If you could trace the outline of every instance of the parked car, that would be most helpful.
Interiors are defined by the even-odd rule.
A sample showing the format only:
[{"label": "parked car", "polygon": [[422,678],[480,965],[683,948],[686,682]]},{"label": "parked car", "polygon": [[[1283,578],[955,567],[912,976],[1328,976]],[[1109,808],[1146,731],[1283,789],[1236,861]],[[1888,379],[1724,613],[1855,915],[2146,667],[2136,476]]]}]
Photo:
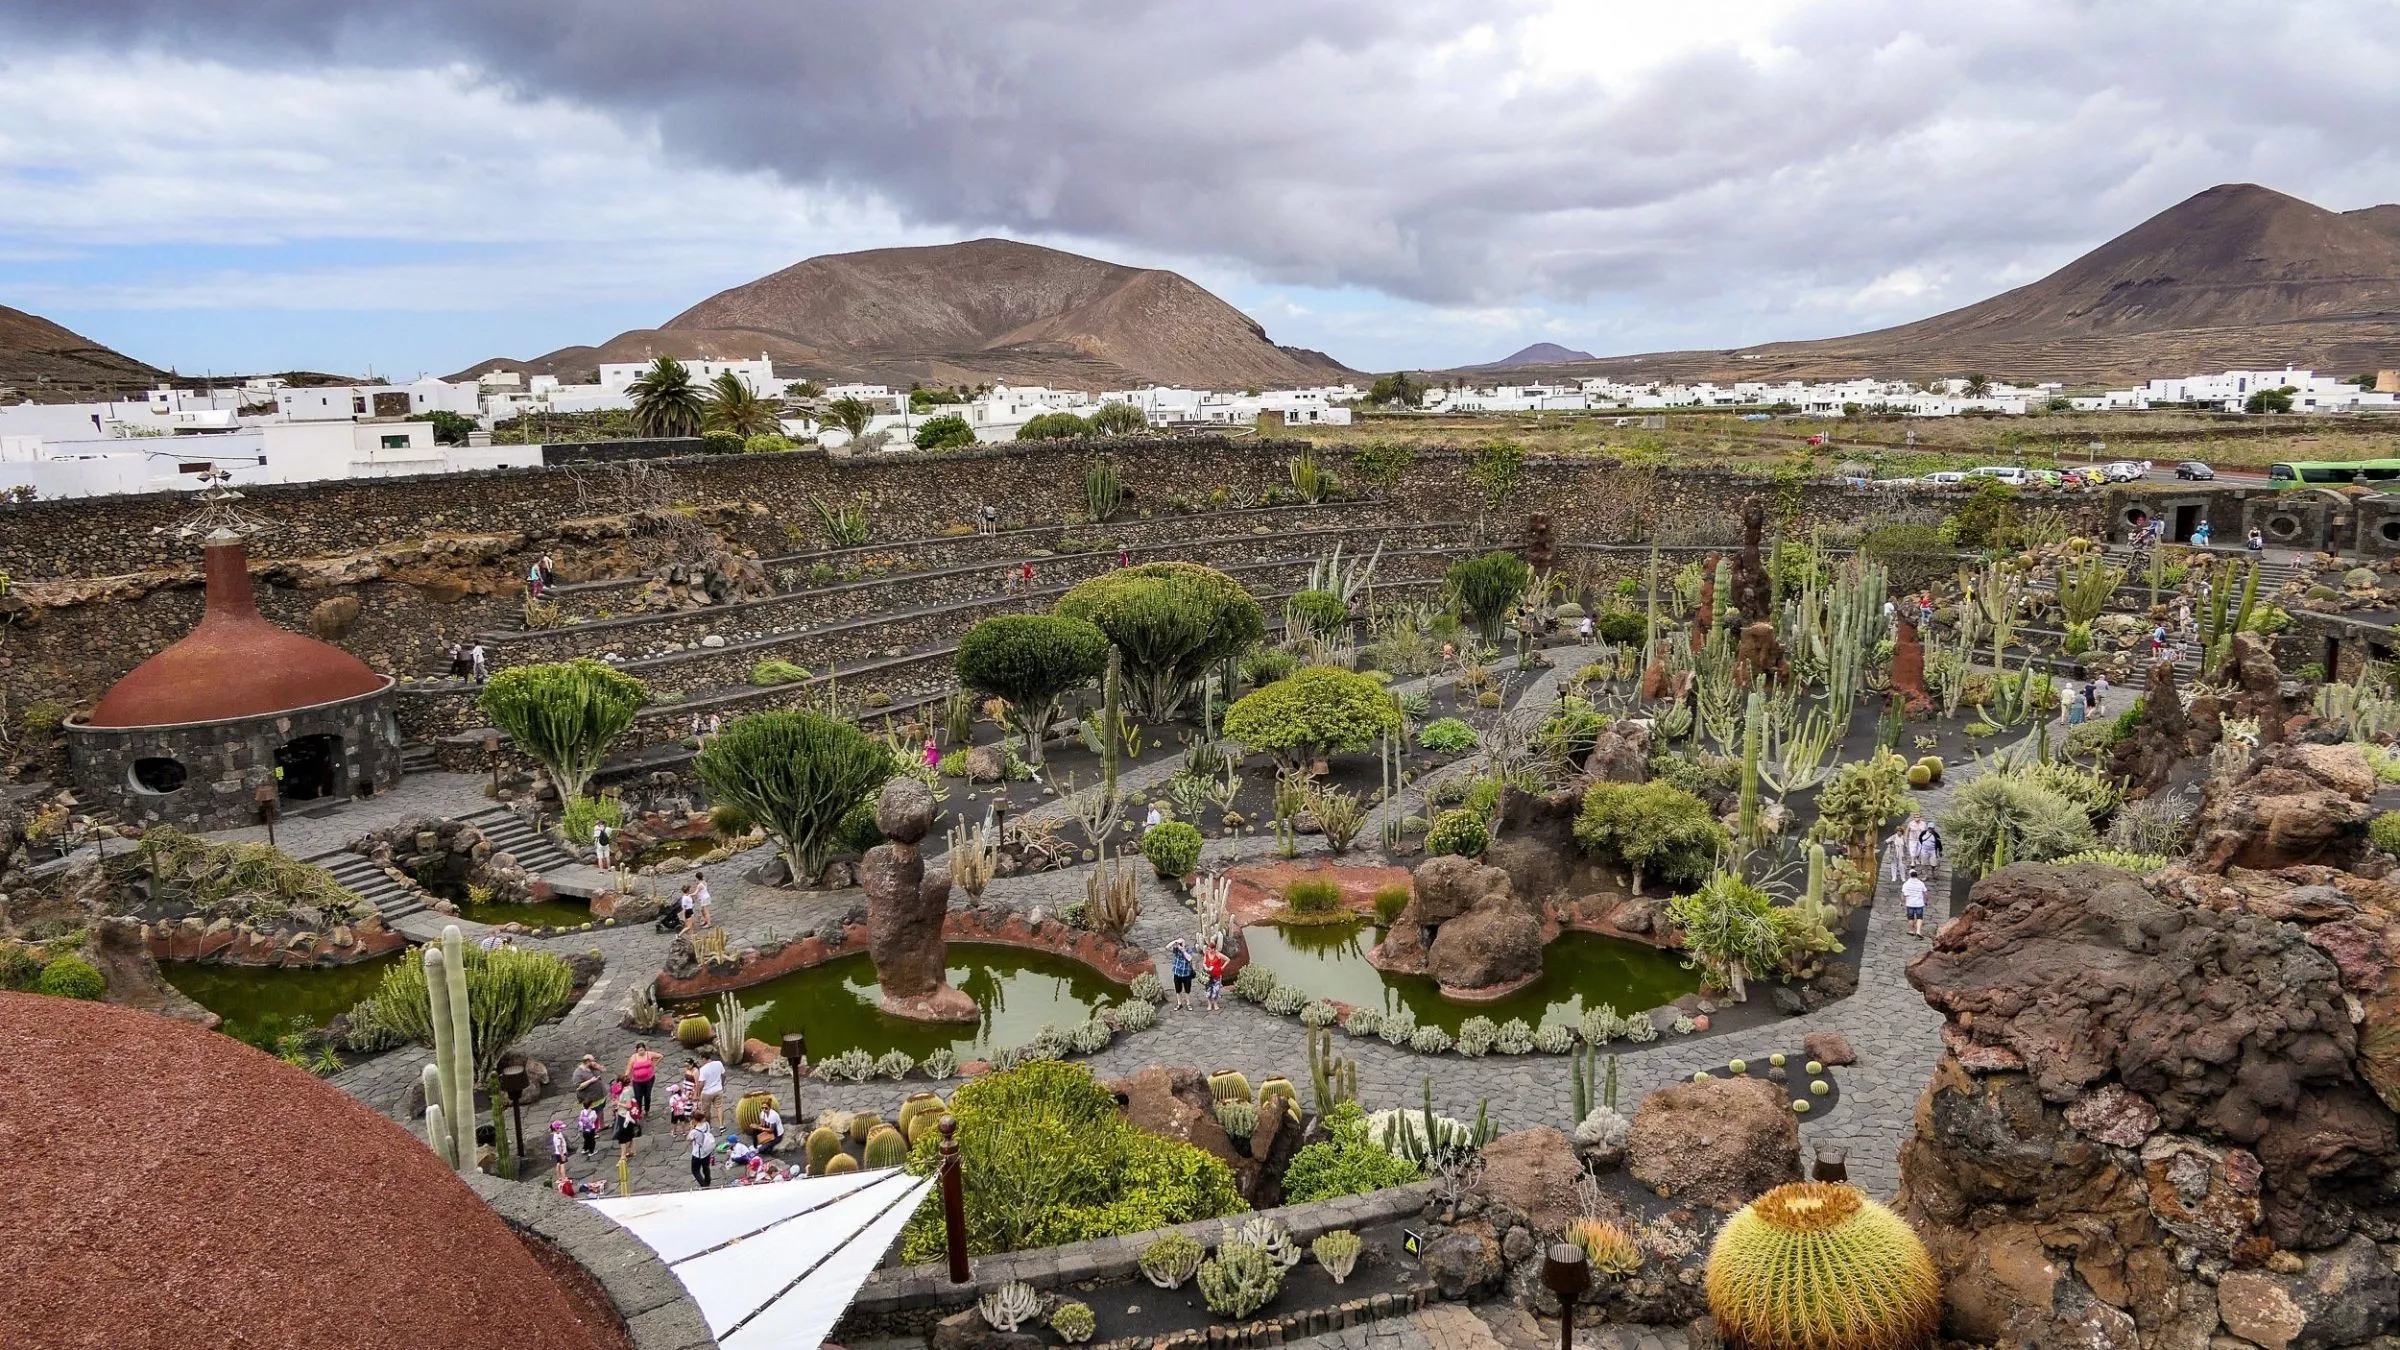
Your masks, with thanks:
[{"label": "parked car", "polygon": [[2120,460],[2108,463],[2101,468],[2109,482],[2129,482],[2138,480],[2143,476],[2144,468],[2140,463]]},{"label": "parked car", "polygon": [[2061,486],[2065,481],[2065,475],[2058,471],[2036,468],[2025,470],[2026,480],[2029,484],[2053,487]]},{"label": "parked car", "polygon": [[2065,481],[2071,486],[2094,488],[2107,485],[2114,480],[2105,468],[2091,466],[2083,466],[2064,471]]},{"label": "parked car", "polygon": [[1967,474],[1957,471],[1941,471],[1924,475],[1919,481],[1928,485],[1945,486],[1957,485],[1964,482]]},{"label": "parked car", "polygon": [[2202,461],[2188,460],[2178,463],[2176,469],[2177,479],[2202,480],[2211,480],[2215,477],[2212,467]]},{"label": "parked car", "polygon": [[1965,472],[1965,477],[1990,478],[2015,486],[2023,486],[2029,481],[2030,471],[2018,466],[1980,466]]}]

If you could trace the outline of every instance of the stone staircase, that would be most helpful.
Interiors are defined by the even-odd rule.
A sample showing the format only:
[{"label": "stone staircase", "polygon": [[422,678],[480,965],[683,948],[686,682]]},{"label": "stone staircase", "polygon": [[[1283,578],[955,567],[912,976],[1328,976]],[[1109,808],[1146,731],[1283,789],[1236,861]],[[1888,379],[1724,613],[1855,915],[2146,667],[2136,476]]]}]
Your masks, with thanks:
[{"label": "stone staircase", "polygon": [[329,872],[339,884],[366,899],[376,907],[387,927],[397,927],[399,921],[426,910],[421,891],[394,880],[366,856],[344,850],[336,850],[302,860]]},{"label": "stone staircase", "polygon": [[545,835],[539,833],[506,807],[490,807],[457,818],[477,828],[492,842],[495,851],[511,854],[519,865],[538,876],[577,865],[579,861]]},{"label": "stone staircase", "polygon": [[404,774],[409,775],[437,772],[440,767],[437,748],[428,742],[413,741],[402,745],[401,766]]}]

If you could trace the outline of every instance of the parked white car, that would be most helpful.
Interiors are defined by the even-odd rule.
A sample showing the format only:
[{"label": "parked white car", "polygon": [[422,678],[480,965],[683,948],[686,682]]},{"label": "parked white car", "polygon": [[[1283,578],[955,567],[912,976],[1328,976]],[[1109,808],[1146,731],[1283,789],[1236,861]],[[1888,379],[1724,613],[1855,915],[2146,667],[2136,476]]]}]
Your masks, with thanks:
[{"label": "parked white car", "polygon": [[2145,468],[2143,464],[2130,461],[2115,461],[2102,466],[2103,471],[2111,482],[2119,483],[2137,481],[2144,476]]},{"label": "parked white car", "polygon": [[2031,473],[2020,466],[1980,466],[1966,472],[1966,477],[1991,478],[2020,488],[2033,480]]},{"label": "parked white car", "polygon": [[1966,474],[1956,471],[1940,471],[1924,475],[1919,481],[1927,485],[1946,486],[1957,485],[1965,481]]}]

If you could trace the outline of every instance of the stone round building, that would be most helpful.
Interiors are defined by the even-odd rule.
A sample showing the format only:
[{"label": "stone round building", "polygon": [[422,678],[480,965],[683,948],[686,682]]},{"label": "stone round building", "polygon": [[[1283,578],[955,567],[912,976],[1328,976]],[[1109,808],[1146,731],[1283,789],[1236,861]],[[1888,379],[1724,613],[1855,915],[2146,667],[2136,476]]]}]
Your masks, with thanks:
[{"label": "stone round building", "polygon": [[394,682],[339,648],[277,626],[257,610],[244,547],[238,535],[219,529],[204,545],[205,612],[194,631],[144,662],[111,687],[90,712],[65,724],[74,780],[87,808],[112,810],[126,823],[210,830],[258,822],[263,798],[283,805],[371,793],[392,786],[400,778],[401,738],[392,708]]}]

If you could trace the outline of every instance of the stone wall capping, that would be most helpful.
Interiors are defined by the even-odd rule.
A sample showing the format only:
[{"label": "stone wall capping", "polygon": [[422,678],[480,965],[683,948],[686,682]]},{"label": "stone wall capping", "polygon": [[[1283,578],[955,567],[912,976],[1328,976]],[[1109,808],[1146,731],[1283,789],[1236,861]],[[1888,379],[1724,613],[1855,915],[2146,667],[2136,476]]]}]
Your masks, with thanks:
[{"label": "stone wall capping", "polygon": [[605,1216],[538,1186],[471,1173],[464,1178],[511,1229],[538,1237],[588,1271],[608,1296],[638,1350],[715,1350],[717,1343],[680,1281],[651,1248]]}]

